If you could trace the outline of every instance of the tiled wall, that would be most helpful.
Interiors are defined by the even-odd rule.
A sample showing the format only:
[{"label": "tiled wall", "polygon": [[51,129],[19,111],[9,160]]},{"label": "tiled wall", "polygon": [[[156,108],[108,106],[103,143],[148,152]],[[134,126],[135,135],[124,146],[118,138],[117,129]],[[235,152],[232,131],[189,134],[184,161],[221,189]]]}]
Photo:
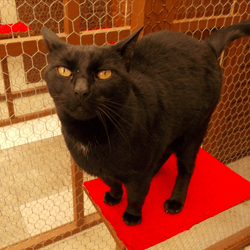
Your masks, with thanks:
[{"label": "tiled wall", "polygon": [[1,24],[5,24],[16,23],[17,21],[17,13],[16,4],[15,0],[1,0],[0,3],[0,10]]},{"label": "tiled wall", "polygon": [[[43,80],[33,83],[27,83],[27,73],[24,69],[23,56],[12,57],[10,56],[7,57],[9,76],[10,80],[10,84],[12,92],[25,90],[29,89],[33,89],[40,86],[45,86],[46,84]],[[52,99],[49,94],[36,94],[38,95],[28,97],[24,97],[14,100],[14,106],[15,116],[18,116],[53,108],[54,106]],[[0,10],[1,24],[9,24],[17,22],[16,0],[0,0]],[[6,101],[0,103],[0,114],[1,120],[9,118],[8,110]],[[0,66],[0,94],[5,94],[4,82],[3,79],[2,69]]]}]

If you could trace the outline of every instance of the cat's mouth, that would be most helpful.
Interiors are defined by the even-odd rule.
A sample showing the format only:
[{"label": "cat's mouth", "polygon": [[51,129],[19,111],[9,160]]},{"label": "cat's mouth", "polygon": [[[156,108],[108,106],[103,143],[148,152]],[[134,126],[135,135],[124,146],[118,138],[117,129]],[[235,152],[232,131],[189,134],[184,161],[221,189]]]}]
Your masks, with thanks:
[{"label": "cat's mouth", "polygon": [[75,109],[80,112],[83,112],[85,110],[83,106],[79,105],[81,106],[79,106]]},{"label": "cat's mouth", "polygon": [[70,112],[72,112],[71,115],[77,119],[80,120],[87,120],[92,118],[96,116],[96,113],[91,109],[88,108],[90,107],[85,107],[82,105],[80,105],[75,108],[75,109]]}]

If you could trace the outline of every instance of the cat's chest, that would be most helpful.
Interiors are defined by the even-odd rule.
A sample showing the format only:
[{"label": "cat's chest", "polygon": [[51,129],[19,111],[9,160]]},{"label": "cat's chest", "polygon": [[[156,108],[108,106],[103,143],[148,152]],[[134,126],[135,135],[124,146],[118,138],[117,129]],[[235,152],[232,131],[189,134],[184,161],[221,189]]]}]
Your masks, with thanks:
[{"label": "cat's chest", "polygon": [[124,179],[123,176],[124,174],[121,176],[119,168],[113,166],[121,166],[121,164],[115,164],[113,160],[117,158],[114,151],[111,155],[104,145],[95,144],[92,142],[90,142],[86,145],[78,141],[76,142],[71,141],[71,143],[66,143],[70,152],[72,157],[78,166],[86,172],[91,175],[99,177],[103,176],[107,176],[122,180]]},{"label": "cat's chest", "polygon": [[101,169],[100,164],[94,164],[94,159],[93,155],[95,155],[95,151],[94,153],[93,150],[91,143],[86,144],[86,145],[78,141],[71,140],[71,142],[70,143],[66,141],[66,143],[70,152],[72,157],[78,166],[84,170],[86,172],[92,175],[98,176]]},{"label": "cat's chest", "polygon": [[91,148],[91,143],[89,143],[86,145],[85,145],[82,143],[78,141],[77,140],[74,144],[74,141],[72,147],[71,151],[74,150],[77,152],[75,153],[82,155],[83,157],[87,157],[90,152]]},{"label": "cat's chest", "polygon": [[79,166],[83,168],[83,165],[87,165],[85,163],[88,158],[92,155],[92,149],[91,151],[92,146],[91,143],[84,144],[81,142],[72,138],[65,137],[66,144],[73,158]]}]

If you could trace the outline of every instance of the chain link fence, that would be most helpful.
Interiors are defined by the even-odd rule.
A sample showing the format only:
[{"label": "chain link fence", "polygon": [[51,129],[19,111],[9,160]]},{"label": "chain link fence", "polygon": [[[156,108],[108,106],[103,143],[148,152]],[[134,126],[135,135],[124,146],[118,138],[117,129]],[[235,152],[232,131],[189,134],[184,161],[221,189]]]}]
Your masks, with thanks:
[{"label": "chain link fence", "polygon": [[[82,182],[91,178],[82,172],[72,161],[61,134],[60,123],[57,117],[53,102],[47,91],[44,74],[48,59],[42,43],[41,29],[44,25],[56,33],[66,41],[73,44],[93,44],[102,46],[119,41],[144,24],[144,34],[166,29],[185,33],[199,40],[205,39],[213,30],[249,19],[250,2],[242,0],[194,0],[149,1],[131,0],[0,0],[0,7],[0,116],[0,222],[0,250],[25,249],[115,249],[116,245],[112,237],[82,190]],[[244,177],[250,179],[250,82],[250,62],[249,37],[234,42],[223,53],[220,59],[224,77],[221,100],[211,120],[207,135],[202,147]],[[250,217],[243,205],[232,210],[218,221],[227,220],[226,224],[219,228],[217,219],[211,224],[205,222],[180,235],[151,249],[201,249],[206,248],[250,226]],[[244,217],[244,223],[239,221],[239,217]],[[202,240],[203,235],[207,235],[207,241]],[[230,215],[234,213],[234,220]]]}]

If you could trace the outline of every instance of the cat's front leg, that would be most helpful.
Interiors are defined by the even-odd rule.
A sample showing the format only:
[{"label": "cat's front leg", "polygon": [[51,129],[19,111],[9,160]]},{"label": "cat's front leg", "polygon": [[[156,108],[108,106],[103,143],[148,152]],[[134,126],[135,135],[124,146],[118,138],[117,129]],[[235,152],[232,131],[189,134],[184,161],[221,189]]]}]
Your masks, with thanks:
[{"label": "cat's front leg", "polygon": [[140,178],[131,180],[129,183],[125,184],[127,191],[127,200],[128,204],[126,210],[123,214],[123,218],[124,222],[128,225],[136,225],[141,223],[142,217],[141,213],[144,202],[150,186],[151,179],[147,179],[140,176]]},{"label": "cat's front leg", "polygon": [[121,200],[123,192],[122,186],[121,182],[118,181],[112,178],[106,177],[101,177],[105,184],[106,183],[110,188],[111,189],[104,194],[104,202],[109,205],[114,205],[118,204]]}]

